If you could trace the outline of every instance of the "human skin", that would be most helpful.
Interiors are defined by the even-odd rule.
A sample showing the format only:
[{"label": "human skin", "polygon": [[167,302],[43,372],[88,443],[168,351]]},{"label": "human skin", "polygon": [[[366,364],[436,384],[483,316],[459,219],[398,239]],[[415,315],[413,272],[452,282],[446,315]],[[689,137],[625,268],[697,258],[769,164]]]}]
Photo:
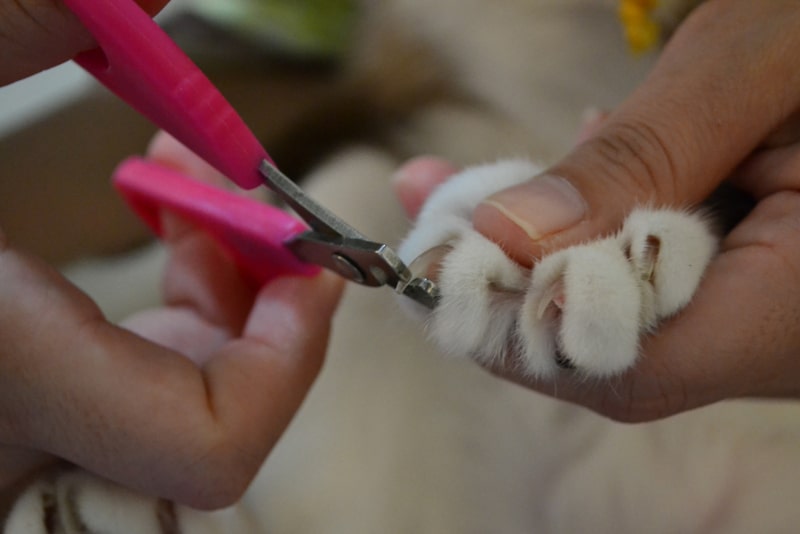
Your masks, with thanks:
[{"label": "human skin", "polygon": [[[0,87],[61,63],[74,57],[78,52],[92,48],[95,44],[90,34],[84,29],[75,15],[59,0],[0,0]],[[155,14],[165,6],[168,0],[139,0],[138,2],[149,14]]]},{"label": "human skin", "polygon": [[[286,277],[257,288],[246,281],[227,257],[207,237],[166,214],[166,244],[171,254],[163,280],[164,306],[140,313],[118,326],[108,322],[94,302],[44,262],[22,251],[0,229],[0,501],[13,499],[13,492],[30,476],[56,461],[65,460],[132,488],[199,508],[218,508],[237,501],[303,400],[323,361],[332,317],[342,290],[342,281],[326,273],[312,278]],[[0,80],[6,83],[69,59],[95,44],[59,0],[0,0]],[[149,150],[149,157],[206,181],[220,181],[220,176],[170,137],[160,135]],[[147,2],[151,14],[166,2]]]},{"label": "human skin", "polygon": [[[753,212],[722,240],[721,249],[688,307],[644,339],[637,365],[611,382],[587,383],[564,373],[551,382],[522,376],[510,369],[492,368],[494,373],[541,392],[588,407],[615,420],[630,422],[654,420],[724,399],[751,396],[795,398],[800,394],[800,199],[800,53],[800,12],[795,1],[708,0],[692,13],[669,42],[649,77],[620,107],[591,126],[574,149],[536,180],[496,194],[477,207],[473,215],[474,228],[502,246],[517,262],[531,267],[544,253],[615,231],[629,211],[639,204],[684,207],[697,205],[726,178],[758,200]],[[411,214],[432,188],[453,173],[452,164],[425,157],[411,162],[399,171],[396,185],[399,197]]]}]

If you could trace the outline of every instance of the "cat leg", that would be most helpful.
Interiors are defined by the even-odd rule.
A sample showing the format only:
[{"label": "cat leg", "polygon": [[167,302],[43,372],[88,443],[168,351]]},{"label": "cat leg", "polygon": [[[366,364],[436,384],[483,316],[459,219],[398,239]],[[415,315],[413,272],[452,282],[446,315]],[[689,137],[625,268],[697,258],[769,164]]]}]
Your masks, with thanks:
[{"label": "cat leg", "polygon": [[552,376],[560,367],[572,369],[587,376],[604,377],[618,374],[633,365],[638,355],[640,336],[652,330],[661,321],[682,309],[691,299],[709,262],[716,250],[716,239],[709,224],[701,215],[672,210],[655,210],[639,209],[629,215],[619,233],[615,236],[560,251],[546,257],[534,268],[531,284],[520,314],[520,334],[526,350],[524,358],[527,371],[536,376]]},{"label": "cat leg", "polygon": [[552,377],[560,367],[591,375],[607,375],[616,373],[628,366],[635,358],[638,350],[639,320],[642,299],[637,276],[625,255],[618,239],[614,237],[562,250],[544,258],[534,267],[531,283],[520,311],[520,333],[525,351],[523,355],[524,371],[537,377]]}]

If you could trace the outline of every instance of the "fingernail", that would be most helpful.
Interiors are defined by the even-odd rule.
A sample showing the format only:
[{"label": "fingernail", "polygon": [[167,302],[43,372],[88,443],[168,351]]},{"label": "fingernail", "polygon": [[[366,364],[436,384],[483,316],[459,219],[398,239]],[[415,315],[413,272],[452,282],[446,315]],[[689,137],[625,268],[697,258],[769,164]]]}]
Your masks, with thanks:
[{"label": "fingernail", "polygon": [[581,116],[579,130],[576,136],[575,144],[581,144],[595,133],[608,115],[608,113],[598,108],[590,107],[584,110]]},{"label": "fingernail", "polygon": [[500,192],[490,197],[483,202],[497,210],[518,227],[533,241],[537,241],[549,235],[569,228],[581,221],[587,213],[587,204],[577,189],[565,179],[551,175],[542,175],[526,183]]},{"label": "fingernail", "polygon": [[600,119],[605,115],[605,112],[597,107],[591,106],[584,109],[581,114],[580,121],[581,125],[586,125],[595,122]]},{"label": "fingernail", "polygon": [[415,217],[424,202],[434,189],[452,175],[458,172],[458,168],[450,162],[441,158],[426,156],[422,156],[411,160],[399,168],[392,178],[392,186],[402,205],[410,216]]},{"label": "fingernail", "polygon": [[442,158],[430,156],[421,156],[410,160],[401,166],[393,175],[391,181],[396,186],[405,182],[421,183],[425,184],[442,182],[448,177],[458,171],[458,168],[451,162]]}]

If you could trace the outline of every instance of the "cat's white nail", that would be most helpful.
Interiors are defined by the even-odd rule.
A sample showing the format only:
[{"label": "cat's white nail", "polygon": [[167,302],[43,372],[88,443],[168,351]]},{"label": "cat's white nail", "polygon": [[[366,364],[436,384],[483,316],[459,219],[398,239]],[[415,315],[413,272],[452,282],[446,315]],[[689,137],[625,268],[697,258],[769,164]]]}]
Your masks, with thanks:
[{"label": "cat's white nail", "polygon": [[552,304],[559,311],[563,309],[565,304],[563,294],[564,290],[563,283],[563,279],[559,278],[556,282],[551,285],[543,294],[539,303],[536,316],[538,320],[542,320],[545,316]]},{"label": "cat's white nail", "polygon": [[427,278],[435,282],[441,269],[441,265],[444,258],[453,248],[452,243],[445,243],[429,249],[423,252],[409,263],[408,268],[414,277],[422,277]]}]

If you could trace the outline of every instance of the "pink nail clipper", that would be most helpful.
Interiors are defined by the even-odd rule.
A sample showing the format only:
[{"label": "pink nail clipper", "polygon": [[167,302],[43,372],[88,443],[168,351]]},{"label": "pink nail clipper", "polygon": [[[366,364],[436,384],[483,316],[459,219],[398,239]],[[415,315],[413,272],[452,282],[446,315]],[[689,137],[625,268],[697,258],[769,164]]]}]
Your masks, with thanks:
[{"label": "pink nail clipper", "polygon": [[94,37],[99,46],[76,56],[75,61],[136,110],[173,136],[242,188],[251,189],[264,184],[278,194],[306,223],[300,221],[278,209],[196,181],[154,163],[135,158],[123,162],[115,173],[115,184],[135,211],[160,235],[160,210],[168,210],[188,220],[219,241],[229,252],[243,271],[261,284],[275,277],[289,274],[310,275],[320,266],[332,270],[350,281],[373,287],[391,285],[398,292],[430,308],[438,302],[438,288],[430,279],[415,276],[388,245],[370,240],[312,199],[296,184],[281,172],[236,112],[199,69],[133,0],[64,0],[65,5],[74,13]]}]

